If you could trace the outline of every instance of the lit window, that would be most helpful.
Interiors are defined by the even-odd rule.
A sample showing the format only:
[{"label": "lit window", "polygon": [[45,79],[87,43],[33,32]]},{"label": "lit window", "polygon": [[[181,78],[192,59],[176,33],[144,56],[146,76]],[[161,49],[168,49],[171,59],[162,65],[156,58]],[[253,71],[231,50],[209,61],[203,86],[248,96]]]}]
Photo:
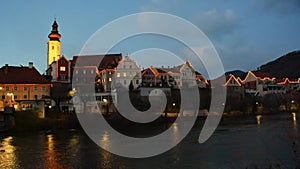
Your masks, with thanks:
[{"label": "lit window", "polygon": [[54,46],[52,46],[52,50],[54,50]]},{"label": "lit window", "polygon": [[28,87],[24,87],[24,91],[28,91]]},{"label": "lit window", "polygon": [[36,85],[34,88],[34,91],[37,91],[38,89],[38,87]]},{"label": "lit window", "polygon": [[83,74],[86,74],[86,70],[83,70]]},{"label": "lit window", "polygon": [[14,91],[17,91],[18,89],[19,88],[15,86],[14,89]]},{"label": "lit window", "polygon": [[66,71],[66,67],[65,66],[61,66],[60,69],[60,71]]},{"label": "lit window", "polygon": [[123,75],[123,77],[126,77],[126,72],[124,72]]},{"label": "lit window", "polygon": [[109,79],[110,83],[112,80],[111,76]]},{"label": "lit window", "polygon": [[117,73],[117,77],[120,77],[120,73]]}]

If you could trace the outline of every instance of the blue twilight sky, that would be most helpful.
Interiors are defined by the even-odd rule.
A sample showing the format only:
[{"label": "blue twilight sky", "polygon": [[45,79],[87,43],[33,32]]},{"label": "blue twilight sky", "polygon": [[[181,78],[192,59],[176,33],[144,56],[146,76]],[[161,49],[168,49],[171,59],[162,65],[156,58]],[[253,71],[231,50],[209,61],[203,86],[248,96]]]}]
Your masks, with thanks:
[{"label": "blue twilight sky", "polygon": [[[183,18],[193,23],[205,33],[215,46],[223,62],[226,71],[229,70],[240,69],[246,71],[255,69],[262,64],[275,59],[280,56],[289,52],[300,49],[300,1],[296,0],[264,0],[240,1],[228,0],[224,1],[216,0],[153,0],[125,1],[88,1],[62,0],[40,1],[36,0],[20,1],[13,0],[1,2],[0,19],[1,19],[0,36],[1,37],[0,46],[1,56],[0,67],[7,63],[10,65],[27,65],[29,61],[33,61],[35,65],[42,74],[46,68],[47,58],[47,37],[50,32],[54,17],[56,17],[59,25],[59,30],[62,35],[62,53],[71,59],[73,55],[77,55],[84,44],[93,33],[106,24],[113,20],[123,16],[139,12],[153,11],[169,13]],[[124,46],[115,47],[112,52],[127,54],[125,53],[134,54],[137,45],[147,48],[147,43],[140,42],[136,43],[128,43]],[[154,60],[158,57],[156,57],[141,60],[137,58],[142,66],[146,67],[150,60]],[[170,59],[166,59],[161,62],[164,63]]]}]

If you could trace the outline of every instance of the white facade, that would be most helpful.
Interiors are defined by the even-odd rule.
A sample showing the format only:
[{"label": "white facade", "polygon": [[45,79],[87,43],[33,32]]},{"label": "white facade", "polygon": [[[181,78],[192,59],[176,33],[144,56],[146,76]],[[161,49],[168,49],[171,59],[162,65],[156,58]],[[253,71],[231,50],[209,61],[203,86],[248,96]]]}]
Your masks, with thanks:
[{"label": "white facade", "polygon": [[142,84],[141,69],[138,64],[134,61],[127,55],[126,56],[126,57],[120,61],[114,76],[114,83],[116,86],[120,85],[128,89],[129,86],[132,81],[133,88],[135,89],[140,86],[141,82]]},{"label": "white facade", "polygon": [[195,71],[194,69],[188,61],[186,61],[182,66],[180,69],[181,79],[182,83],[180,84],[184,84],[184,83],[188,85],[189,87],[197,85],[196,84]]}]

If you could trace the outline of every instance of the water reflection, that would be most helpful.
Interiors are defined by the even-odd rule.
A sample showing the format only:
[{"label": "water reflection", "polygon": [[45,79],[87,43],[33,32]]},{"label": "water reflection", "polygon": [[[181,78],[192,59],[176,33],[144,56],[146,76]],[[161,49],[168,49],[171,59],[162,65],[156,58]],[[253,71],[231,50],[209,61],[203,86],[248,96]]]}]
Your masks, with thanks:
[{"label": "water reflection", "polygon": [[[105,150],[102,150],[101,153],[102,159],[101,164],[101,168],[105,169],[109,169],[113,167],[111,166],[112,162],[112,154]],[[101,140],[100,141],[101,146],[105,149],[109,149],[111,146],[110,136],[109,136],[108,132],[105,132],[103,135]]]},{"label": "water reflection", "polygon": [[17,168],[18,166],[18,160],[15,151],[16,151],[16,147],[13,145],[12,144],[13,138],[14,137],[10,136],[3,139],[0,145],[0,168]]},{"label": "water reflection", "polygon": [[297,117],[295,112],[293,112],[292,115],[293,119],[293,123],[294,129],[297,129]]},{"label": "water reflection", "polygon": [[261,123],[261,121],[262,115],[258,115],[256,116],[257,122],[257,124],[260,125]]},{"label": "water reflection", "polygon": [[55,149],[55,142],[53,134],[49,134],[48,133],[46,142],[47,146],[47,150],[45,152],[46,159],[45,166],[47,168],[54,168],[59,169],[64,167],[59,163],[59,159],[57,153]]}]

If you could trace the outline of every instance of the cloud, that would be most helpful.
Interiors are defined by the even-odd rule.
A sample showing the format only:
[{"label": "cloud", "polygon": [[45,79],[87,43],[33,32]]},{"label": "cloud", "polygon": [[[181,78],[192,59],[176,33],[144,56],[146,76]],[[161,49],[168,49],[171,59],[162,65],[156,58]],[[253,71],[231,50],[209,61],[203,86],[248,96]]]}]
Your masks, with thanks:
[{"label": "cloud", "polygon": [[228,9],[223,12],[222,12],[218,10],[211,10],[199,13],[192,18],[192,20],[204,33],[208,35],[209,38],[218,39],[219,39],[235,31],[239,26],[239,24],[238,19],[233,10],[229,9]]},{"label": "cloud", "polygon": [[263,1],[259,0],[255,0],[254,2],[254,6],[262,9],[265,11],[274,11],[279,12],[283,14],[292,13],[300,13],[300,1],[298,0],[265,0]]}]

